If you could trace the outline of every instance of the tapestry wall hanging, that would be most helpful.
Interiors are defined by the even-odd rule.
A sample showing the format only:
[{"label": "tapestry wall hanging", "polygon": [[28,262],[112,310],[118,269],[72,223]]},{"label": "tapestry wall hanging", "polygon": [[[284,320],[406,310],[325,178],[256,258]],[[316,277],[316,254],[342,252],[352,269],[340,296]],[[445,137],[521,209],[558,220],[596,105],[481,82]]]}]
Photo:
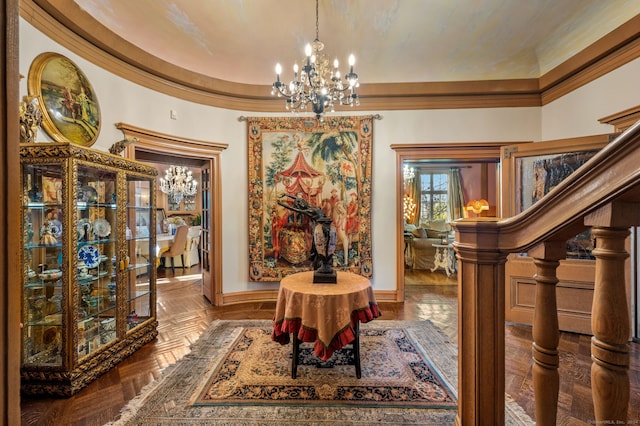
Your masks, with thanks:
[{"label": "tapestry wall hanging", "polygon": [[301,198],[310,206],[321,209],[325,216],[331,217],[336,228],[337,242],[332,266],[337,270],[354,272],[370,278],[372,274],[371,234],[371,152],[373,129],[371,116],[343,117],[325,117],[323,122],[313,118],[290,117],[248,118],[249,210],[249,254],[250,280],[255,281],[277,281],[290,274],[313,269],[310,258],[312,246],[312,232],[308,217],[284,207],[277,202],[295,197]]}]

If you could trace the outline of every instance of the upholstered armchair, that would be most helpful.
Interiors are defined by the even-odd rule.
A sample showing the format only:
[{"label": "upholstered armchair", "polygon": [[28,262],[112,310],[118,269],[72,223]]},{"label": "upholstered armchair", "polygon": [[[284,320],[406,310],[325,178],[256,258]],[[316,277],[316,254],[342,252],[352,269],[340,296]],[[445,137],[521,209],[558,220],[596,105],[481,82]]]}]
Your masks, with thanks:
[{"label": "upholstered armchair", "polygon": [[434,266],[434,262],[436,250],[433,244],[441,244],[444,239],[449,242],[453,241],[453,234],[451,225],[445,221],[440,220],[430,221],[423,224],[419,228],[414,225],[405,225],[405,231],[410,232],[413,237],[411,242],[412,246],[412,269],[432,269]]}]

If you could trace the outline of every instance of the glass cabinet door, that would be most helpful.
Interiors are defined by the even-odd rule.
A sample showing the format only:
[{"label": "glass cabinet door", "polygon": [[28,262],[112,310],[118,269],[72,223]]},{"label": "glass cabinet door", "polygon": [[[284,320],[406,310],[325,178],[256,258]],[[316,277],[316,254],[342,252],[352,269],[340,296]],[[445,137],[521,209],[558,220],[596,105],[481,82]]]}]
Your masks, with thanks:
[{"label": "glass cabinet door", "polygon": [[152,205],[152,181],[148,178],[138,178],[128,174],[126,184],[127,188],[126,223],[125,266],[125,283],[127,314],[127,329],[132,329],[150,318],[154,315],[154,307],[152,303],[152,288],[151,284],[152,276],[155,272],[155,210]]},{"label": "glass cabinet door", "polygon": [[25,394],[71,396],[157,336],[155,297],[156,261],[155,240],[155,168],[117,156],[69,143],[20,144],[20,182],[22,186],[20,217],[22,231],[20,245],[21,275],[15,279],[21,290],[21,348],[20,391]]},{"label": "glass cabinet door", "polygon": [[77,240],[78,255],[76,260],[77,276],[77,331],[78,339],[77,350],[79,358],[92,353],[101,347],[116,339],[116,312],[117,282],[116,261],[117,257],[116,182],[116,173],[81,164],[77,168],[77,199],[75,207],[76,231],[74,235]]},{"label": "glass cabinet door", "polygon": [[64,213],[63,204],[63,167],[61,163],[55,164],[22,164],[22,179],[24,191],[22,207],[23,233],[23,270],[22,343],[22,365],[33,366],[61,366],[63,357],[63,308],[66,302],[65,287],[63,283],[68,282],[69,276],[63,254]]}]

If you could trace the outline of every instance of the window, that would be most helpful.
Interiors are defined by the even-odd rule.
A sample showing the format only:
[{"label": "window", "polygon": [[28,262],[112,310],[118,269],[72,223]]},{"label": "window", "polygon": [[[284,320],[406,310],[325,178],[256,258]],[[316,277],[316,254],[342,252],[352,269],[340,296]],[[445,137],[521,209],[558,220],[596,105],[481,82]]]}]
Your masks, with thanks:
[{"label": "window", "polygon": [[441,171],[434,171],[432,172],[420,172],[419,176],[420,180],[420,210],[419,223],[434,220],[448,220],[448,173]]}]

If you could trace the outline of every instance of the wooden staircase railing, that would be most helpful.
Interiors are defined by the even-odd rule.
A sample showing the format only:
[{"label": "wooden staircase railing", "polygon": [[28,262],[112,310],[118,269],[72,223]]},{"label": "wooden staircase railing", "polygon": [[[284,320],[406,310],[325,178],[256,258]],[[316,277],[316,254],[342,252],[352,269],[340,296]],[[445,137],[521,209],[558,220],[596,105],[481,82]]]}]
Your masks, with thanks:
[{"label": "wooden staircase railing", "polygon": [[640,225],[640,121],[608,145],[538,202],[517,216],[502,220],[495,218],[462,219],[454,223],[456,238],[454,245],[459,262],[458,280],[459,292],[459,404],[456,425],[503,425],[505,421],[505,282],[504,265],[508,254],[526,252],[533,258],[536,266],[536,302],[533,327],[533,374],[537,425],[555,425],[559,384],[558,327],[555,288],[557,282],[556,269],[560,259],[565,257],[565,240],[590,227],[597,243],[594,250],[596,274],[592,315],[592,365],[591,376],[596,424],[626,424],[629,399],[629,354],[630,320],[625,283],[625,242],[631,226]]}]

